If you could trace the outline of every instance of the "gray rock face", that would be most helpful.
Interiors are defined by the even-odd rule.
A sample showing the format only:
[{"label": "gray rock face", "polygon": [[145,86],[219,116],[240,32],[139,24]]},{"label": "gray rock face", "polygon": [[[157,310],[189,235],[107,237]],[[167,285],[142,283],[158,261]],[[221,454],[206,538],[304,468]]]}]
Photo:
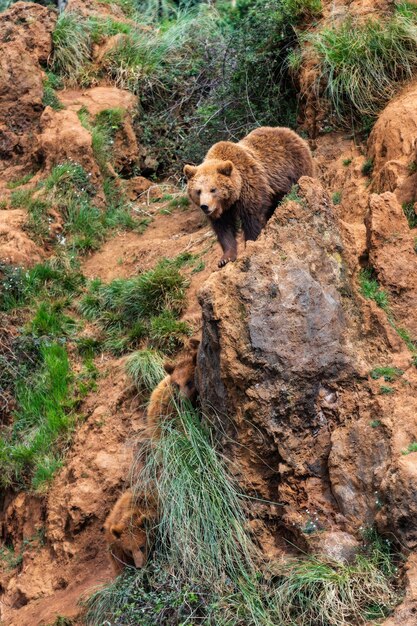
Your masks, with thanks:
[{"label": "gray rock face", "polygon": [[[199,361],[199,387],[204,412],[215,419],[218,434],[233,470],[246,489],[279,504],[279,523],[292,533],[305,538],[316,530],[345,528],[348,517],[373,518],[372,480],[359,499],[355,489],[347,495],[347,481],[335,495],[342,500],[355,501],[356,507],[352,514],[336,501],[329,477],[328,460],[332,445],[331,434],[363,402],[368,402],[356,364],[355,350],[352,346],[352,332],[343,301],[350,292],[341,257],[342,247],[328,197],[320,185],[312,179],[301,178],[299,200],[287,202],[278,209],[259,240],[248,244],[247,249],[237,262],[212,275],[199,294],[203,315],[203,335]],[[336,458],[333,469],[334,483],[342,486],[344,467],[338,472]],[[381,455],[374,459],[378,466],[385,462]]]}]

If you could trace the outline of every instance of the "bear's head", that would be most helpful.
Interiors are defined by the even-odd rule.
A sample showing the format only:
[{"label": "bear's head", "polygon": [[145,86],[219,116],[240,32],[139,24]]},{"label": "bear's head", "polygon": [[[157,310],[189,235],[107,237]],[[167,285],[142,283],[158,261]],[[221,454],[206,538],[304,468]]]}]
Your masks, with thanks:
[{"label": "bear's head", "polygon": [[123,494],[116,504],[106,521],[104,525],[105,532],[111,555],[114,560],[120,561],[118,564],[121,569],[125,565],[134,566],[141,569],[145,564],[147,560],[149,548],[149,541],[148,537],[151,527],[155,520],[155,511],[148,507],[144,506],[139,507],[135,502],[132,492],[129,490]]},{"label": "bear's head", "polygon": [[170,375],[171,383],[178,393],[192,402],[196,401],[197,391],[195,381],[195,373],[198,349],[200,342],[198,339],[190,339],[187,351],[173,363],[167,362],[164,365],[165,371]]},{"label": "bear's head", "polygon": [[185,165],[183,171],[188,181],[187,188],[189,197],[194,204],[201,208],[204,213],[210,218],[214,220],[219,219],[223,213],[229,209],[239,198],[242,186],[242,179],[237,169],[229,159],[225,161],[213,159],[205,161],[200,166]]}]

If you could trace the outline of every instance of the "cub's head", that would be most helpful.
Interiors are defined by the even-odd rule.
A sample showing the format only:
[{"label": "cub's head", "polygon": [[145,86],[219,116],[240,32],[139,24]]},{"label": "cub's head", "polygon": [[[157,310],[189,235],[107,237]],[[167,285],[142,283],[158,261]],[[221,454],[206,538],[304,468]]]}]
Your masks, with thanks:
[{"label": "cub's head", "polygon": [[242,185],[241,177],[236,168],[230,160],[223,161],[214,159],[203,162],[200,166],[185,165],[183,171],[188,181],[187,188],[188,194],[192,202],[201,208],[204,213],[211,219],[219,219],[223,213],[233,205],[239,198]]},{"label": "cub's head", "polygon": [[135,566],[141,569],[145,564],[147,559],[149,546],[149,540],[148,536],[151,528],[155,520],[155,512],[140,506],[136,505],[132,494],[129,490],[119,499],[105,522],[104,527],[106,534],[106,538],[109,545],[110,552],[114,559],[120,560],[119,566],[128,565]]},{"label": "cub's head", "polygon": [[195,373],[198,349],[200,341],[194,338],[189,340],[189,346],[186,352],[174,363],[165,362],[164,367],[166,371],[170,376],[171,383],[178,393],[192,402],[196,401],[197,391],[195,381]]}]

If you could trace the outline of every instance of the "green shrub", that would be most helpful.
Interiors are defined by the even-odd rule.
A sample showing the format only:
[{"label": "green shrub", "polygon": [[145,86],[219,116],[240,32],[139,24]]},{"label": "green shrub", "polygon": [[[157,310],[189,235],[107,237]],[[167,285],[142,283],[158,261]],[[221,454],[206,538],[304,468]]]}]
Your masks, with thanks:
[{"label": "green shrub", "polygon": [[324,80],[326,84],[326,94],[332,103],[336,113],[350,121],[352,116],[360,119],[364,116],[374,117],[395,94],[404,81],[411,79],[417,68],[417,14],[403,5],[390,16],[383,18],[354,19],[350,17],[306,36],[318,58],[318,75],[316,87],[319,92]]}]

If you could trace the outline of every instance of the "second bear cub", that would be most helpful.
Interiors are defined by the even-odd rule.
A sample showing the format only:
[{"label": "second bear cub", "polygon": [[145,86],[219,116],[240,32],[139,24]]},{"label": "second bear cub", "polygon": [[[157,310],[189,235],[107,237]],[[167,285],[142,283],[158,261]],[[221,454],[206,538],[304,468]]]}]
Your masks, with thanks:
[{"label": "second bear cub", "polygon": [[288,128],[261,127],[254,130],[246,137],[237,143],[222,141],[213,145],[208,152],[202,164],[198,166],[185,165],[184,173],[188,180],[187,190],[190,198],[195,205],[199,206],[209,219],[224,253],[217,265],[222,266],[237,258],[237,245],[236,236],[239,219],[244,233],[245,240],[256,240],[264,226],[273,213],[278,201],[282,199],[302,175],[313,176],[313,163],[309,147],[303,139]]},{"label": "second bear cub", "polygon": [[191,338],[187,350],[176,359],[175,363],[165,363],[164,367],[167,375],[156,387],[151,394],[147,410],[147,430],[150,438],[158,438],[160,434],[160,425],[162,421],[171,417],[175,414],[175,406],[173,400],[173,394],[175,391],[192,403],[196,402],[197,392],[195,381],[195,374],[197,354],[200,341],[196,339]]}]

